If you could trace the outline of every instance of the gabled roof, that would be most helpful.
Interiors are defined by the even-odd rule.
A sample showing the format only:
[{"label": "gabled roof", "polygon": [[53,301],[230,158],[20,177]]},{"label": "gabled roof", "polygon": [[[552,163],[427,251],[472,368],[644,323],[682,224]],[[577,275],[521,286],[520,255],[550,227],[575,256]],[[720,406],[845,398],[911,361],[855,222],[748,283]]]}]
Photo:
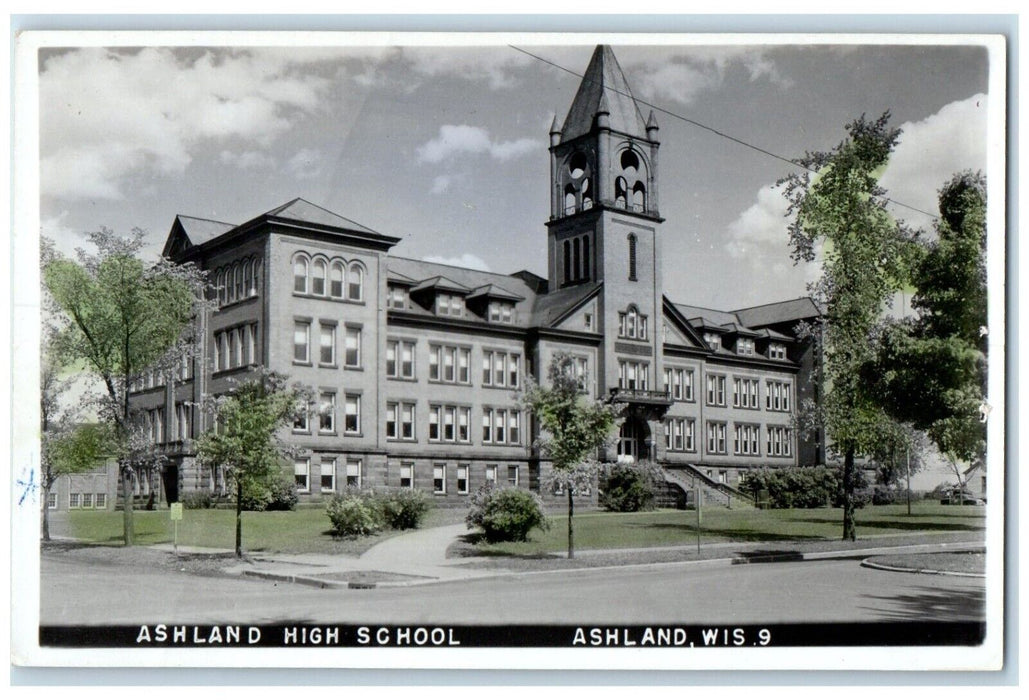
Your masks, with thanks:
[{"label": "gabled roof", "polygon": [[678,312],[684,317],[691,320],[691,324],[696,319],[702,319],[704,323],[709,324],[707,327],[724,332],[728,330],[723,327],[732,324],[740,324],[740,319],[735,314],[703,307],[675,303],[673,305]]},{"label": "gabled roof", "polygon": [[740,309],[733,312],[743,325],[754,328],[817,317],[821,314],[811,297],[802,297],[796,299]]},{"label": "gabled roof", "polygon": [[453,292],[464,295],[468,294],[471,290],[470,288],[441,275],[438,275],[422,281],[413,287],[410,291],[414,293],[431,290],[447,292]]},{"label": "gabled roof", "polygon": [[521,301],[526,298],[516,295],[494,284],[489,283],[481,286],[474,289],[465,297],[470,300],[482,297],[490,299],[497,299],[511,301]]},{"label": "gabled roof", "polygon": [[595,115],[602,107],[608,112],[610,129],[642,138],[646,138],[646,125],[623,72],[610,46],[598,45],[593,54],[568,113],[561,131],[562,143],[591,132]]},{"label": "gabled roof", "polygon": [[180,214],[176,216],[176,222],[180,225],[182,230],[188,238],[190,243],[195,246],[201,245],[234,228],[235,224],[188,216]]},{"label": "gabled roof", "polygon": [[344,229],[365,233],[380,235],[378,232],[328,210],[313,204],[301,198],[297,198],[264,214],[266,217]]},{"label": "gabled roof", "polygon": [[418,281],[408,276],[388,268],[387,273],[387,278],[388,282],[408,286],[414,286]]},{"label": "gabled roof", "polygon": [[576,309],[595,295],[603,285],[598,282],[593,282],[564,288],[537,297],[532,312],[531,326],[551,327],[560,322]]}]

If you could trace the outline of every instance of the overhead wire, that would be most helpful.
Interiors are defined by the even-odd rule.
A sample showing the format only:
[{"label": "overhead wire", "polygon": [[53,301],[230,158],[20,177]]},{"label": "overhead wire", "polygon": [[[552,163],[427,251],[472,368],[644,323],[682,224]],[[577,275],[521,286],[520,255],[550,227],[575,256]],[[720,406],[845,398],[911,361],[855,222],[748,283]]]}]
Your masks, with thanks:
[{"label": "overhead wire", "polygon": [[[816,174],[817,170],[806,166],[794,159],[783,156],[690,118],[656,104],[640,99],[633,95],[609,86],[602,86],[607,90],[629,98],[656,111],[682,121],[764,155]],[[585,80],[585,75],[580,73],[519,47],[508,44],[510,48],[543,63],[577,77]],[[934,220],[938,219],[937,215],[899,201],[890,197],[880,196],[882,201],[920,213]]]}]

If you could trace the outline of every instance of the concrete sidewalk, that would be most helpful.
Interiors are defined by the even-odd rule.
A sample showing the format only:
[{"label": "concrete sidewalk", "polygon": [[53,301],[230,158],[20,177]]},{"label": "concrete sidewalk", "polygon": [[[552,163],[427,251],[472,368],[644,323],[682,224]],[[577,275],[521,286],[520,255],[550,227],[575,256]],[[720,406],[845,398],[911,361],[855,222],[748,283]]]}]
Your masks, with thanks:
[{"label": "concrete sidewalk", "polygon": [[[407,586],[504,576],[533,576],[566,570],[550,568],[530,571],[506,569],[491,558],[446,558],[447,549],[468,531],[464,523],[415,531],[396,536],[379,543],[360,556],[321,554],[252,554],[248,560],[223,569],[226,573],[329,588],[366,588]],[[867,557],[888,553],[896,554],[983,549],[983,541],[947,542],[929,542],[891,546],[883,537],[879,541],[864,547],[802,552],[794,550],[769,551],[769,543],[720,542],[701,545],[702,555],[696,559],[574,568],[578,571],[594,571],[607,569],[680,567],[701,568],[747,564]],[[180,547],[179,552],[213,553],[217,550]],[[487,568],[475,568],[466,565],[488,560],[494,565]],[[603,553],[586,551],[576,553],[584,560]],[[655,548],[666,550],[696,550],[693,546]],[[171,545],[160,545],[154,548],[171,551]],[[618,550],[649,552],[656,550]],[[775,543],[780,547],[789,543]]]}]

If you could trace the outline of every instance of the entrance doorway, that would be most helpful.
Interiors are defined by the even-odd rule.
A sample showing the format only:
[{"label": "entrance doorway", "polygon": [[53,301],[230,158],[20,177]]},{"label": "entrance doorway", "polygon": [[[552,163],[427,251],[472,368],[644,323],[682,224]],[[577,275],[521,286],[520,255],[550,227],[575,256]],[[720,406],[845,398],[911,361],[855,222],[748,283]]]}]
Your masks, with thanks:
[{"label": "entrance doorway", "polygon": [[631,416],[625,420],[621,428],[618,443],[618,461],[633,462],[650,458],[650,449],[648,443],[651,433],[648,422],[640,418]]}]

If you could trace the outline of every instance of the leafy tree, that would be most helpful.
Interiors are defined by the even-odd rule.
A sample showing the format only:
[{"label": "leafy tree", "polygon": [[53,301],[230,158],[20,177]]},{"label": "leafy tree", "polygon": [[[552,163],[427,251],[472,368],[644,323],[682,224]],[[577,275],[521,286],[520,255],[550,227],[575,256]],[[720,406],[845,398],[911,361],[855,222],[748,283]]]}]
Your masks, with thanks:
[{"label": "leafy tree", "polygon": [[102,381],[107,393],[100,405],[100,417],[112,426],[123,487],[125,545],[133,543],[133,519],[132,480],[139,470],[153,465],[157,460],[153,447],[135,426],[129,403],[129,385],[145,371],[159,366],[171,366],[184,354],[191,353],[190,332],[203,298],[203,274],[192,265],[180,266],[163,259],[149,265],[140,259],[145,233],[135,228],[130,238],[122,238],[105,228],[88,236],[98,253],[90,254],[80,248],[77,263],[54,252],[49,260],[43,260],[43,280],[66,324],[56,336],[55,349],[66,362],[81,362]]},{"label": "leafy tree", "polygon": [[862,381],[861,370],[875,358],[875,337],[881,313],[908,274],[913,245],[911,235],[886,212],[886,200],[877,180],[901,132],[888,126],[889,113],[871,122],[863,116],[847,125],[848,137],[829,152],[810,153],[797,162],[806,169],[780,180],[788,201],[789,229],[793,260],[813,261],[821,248],[823,273],[811,290],[824,313],[814,332],[821,360],[822,391],[816,414],[835,450],[843,456],[843,539],[855,540],[856,455],[869,453],[876,446],[889,419]]},{"label": "leafy tree", "polygon": [[59,374],[59,366],[51,353],[45,351],[41,368],[41,464],[40,475],[42,518],[42,539],[50,542],[48,496],[56,481],[62,476],[91,470],[115,452],[113,437],[107,425],[80,422],[79,406],[62,406],[62,399],[70,383],[70,379],[62,379]]},{"label": "leafy tree", "polygon": [[986,385],[986,292],[985,241],[986,191],[984,178],[978,173],[965,172],[955,175],[939,192],[940,219],[937,224],[937,240],[927,245],[912,271],[912,280],[916,290],[911,304],[918,312],[917,318],[889,323],[885,329],[877,358],[867,368],[864,377],[892,416],[925,431],[952,464],[958,461],[973,462],[982,458],[985,451],[985,426],[979,418]]},{"label": "leafy tree", "polygon": [[276,434],[278,430],[293,421],[298,411],[309,399],[305,390],[297,386],[287,386],[285,376],[264,370],[258,377],[238,383],[229,393],[210,400],[210,407],[215,415],[214,426],[199,437],[195,443],[198,460],[207,465],[224,465],[227,478],[234,482],[236,493],[235,552],[238,557],[242,557],[242,514],[244,502],[244,490],[265,487],[279,476],[284,461],[295,452],[294,448],[281,441]]},{"label": "leafy tree", "polygon": [[573,492],[591,487],[596,473],[596,467],[590,463],[590,457],[607,442],[614,426],[617,409],[600,401],[588,401],[582,393],[574,372],[574,359],[568,355],[556,354],[548,369],[549,386],[542,386],[530,380],[521,398],[522,404],[533,413],[538,423],[539,433],[536,444],[542,454],[552,461],[553,473],[545,488],[561,487],[567,494],[568,512],[568,558],[574,558],[574,534],[573,521],[574,509]]}]

